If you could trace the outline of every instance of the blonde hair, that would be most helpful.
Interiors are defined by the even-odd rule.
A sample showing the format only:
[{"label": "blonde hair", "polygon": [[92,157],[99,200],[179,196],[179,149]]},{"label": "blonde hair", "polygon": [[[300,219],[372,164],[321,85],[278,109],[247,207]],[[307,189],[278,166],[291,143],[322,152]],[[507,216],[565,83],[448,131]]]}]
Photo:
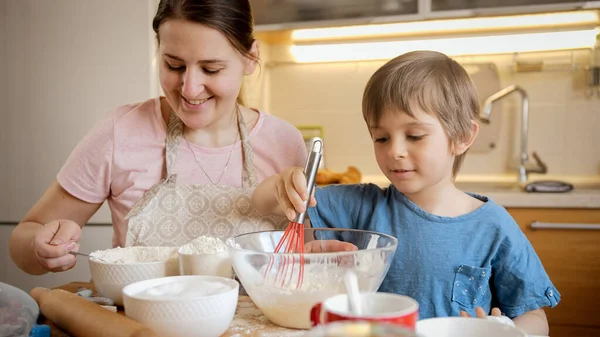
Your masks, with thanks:
[{"label": "blonde hair", "polygon": [[[476,89],[465,69],[455,61],[442,53],[431,51],[414,51],[399,56],[389,61],[375,72],[366,85],[363,96],[362,105],[363,116],[368,126],[377,125],[386,111],[405,113],[414,118],[413,108],[417,107],[428,113],[437,116],[452,146],[457,143],[468,141],[472,135],[473,129],[472,121],[477,121],[479,114],[479,103]],[[453,166],[453,176],[455,178],[465,158],[466,151],[456,157]]]}]

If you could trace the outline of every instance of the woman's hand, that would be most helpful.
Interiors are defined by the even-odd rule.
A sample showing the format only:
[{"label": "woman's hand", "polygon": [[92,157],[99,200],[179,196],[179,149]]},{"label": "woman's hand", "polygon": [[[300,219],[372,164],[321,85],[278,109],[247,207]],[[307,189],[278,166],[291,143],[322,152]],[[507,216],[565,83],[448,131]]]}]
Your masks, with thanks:
[{"label": "woman's hand", "polygon": [[71,220],[56,220],[46,224],[37,231],[32,242],[32,249],[38,263],[47,270],[55,272],[63,271],[71,269],[76,263],[76,257],[68,252],[73,251],[78,251],[79,247],[78,241],[81,239],[81,227],[75,222]]}]

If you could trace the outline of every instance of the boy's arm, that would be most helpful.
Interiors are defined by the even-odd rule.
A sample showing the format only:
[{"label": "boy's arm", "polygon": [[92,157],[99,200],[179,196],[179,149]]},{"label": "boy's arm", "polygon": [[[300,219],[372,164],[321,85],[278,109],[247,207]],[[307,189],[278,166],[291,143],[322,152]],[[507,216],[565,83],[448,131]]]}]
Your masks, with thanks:
[{"label": "boy's arm", "polygon": [[259,213],[264,214],[274,214],[282,216],[284,215],[283,211],[279,205],[276,195],[277,187],[276,188],[277,181],[281,179],[280,175],[278,174],[269,177],[263,180],[257,187],[253,193],[251,198],[251,202],[253,206]]},{"label": "boy's arm", "polygon": [[513,318],[515,325],[531,335],[537,335],[548,336],[549,332],[548,322],[544,310],[541,308],[526,312],[523,315]]},{"label": "boy's arm", "polygon": [[316,206],[316,201],[313,196],[309,196],[308,193],[306,178],[302,167],[292,167],[285,170],[280,174],[274,175],[262,181],[257,187],[253,193],[251,200],[252,205],[259,213],[266,214],[284,215],[290,220],[294,219],[296,212],[306,212],[305,200],[310,199],[307,206],[312,207]]}]

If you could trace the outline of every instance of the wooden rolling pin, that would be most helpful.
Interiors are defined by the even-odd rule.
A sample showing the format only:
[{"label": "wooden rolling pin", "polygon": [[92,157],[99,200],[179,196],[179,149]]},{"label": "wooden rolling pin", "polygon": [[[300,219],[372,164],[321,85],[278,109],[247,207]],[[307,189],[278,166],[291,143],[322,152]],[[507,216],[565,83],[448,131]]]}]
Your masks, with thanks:
[{"label": "wooden rolling pin", "polygon": [[98,305],[67,291],[59,289],[51,289],[37,287],[31,290],[30,294],[37,302],[43,315],[66,332],[75,337],[158,337],[155,333],[145,326],[135,321],[124,316],[110,311]]}]

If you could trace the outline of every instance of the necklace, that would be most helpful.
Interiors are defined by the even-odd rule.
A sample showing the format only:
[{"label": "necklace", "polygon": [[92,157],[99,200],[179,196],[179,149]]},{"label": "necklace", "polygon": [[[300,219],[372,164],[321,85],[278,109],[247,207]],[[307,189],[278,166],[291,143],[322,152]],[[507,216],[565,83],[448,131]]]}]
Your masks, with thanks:
[{"label": "necklace", "polygon": [[195,151],[192,150],[190,143],[187,138],[188,137],[183,136],[186,141],[188,148],[193,155],[194,158],[199,168],[201,169],[212,184],[212,185],[216,185],[219,183],[227,169],[234,149],[239,136],[239,129],[233,144],[224,168],[220,175],[218,181],[214,182],[204,169],[200,163],[200,162],[197,157]]}]

